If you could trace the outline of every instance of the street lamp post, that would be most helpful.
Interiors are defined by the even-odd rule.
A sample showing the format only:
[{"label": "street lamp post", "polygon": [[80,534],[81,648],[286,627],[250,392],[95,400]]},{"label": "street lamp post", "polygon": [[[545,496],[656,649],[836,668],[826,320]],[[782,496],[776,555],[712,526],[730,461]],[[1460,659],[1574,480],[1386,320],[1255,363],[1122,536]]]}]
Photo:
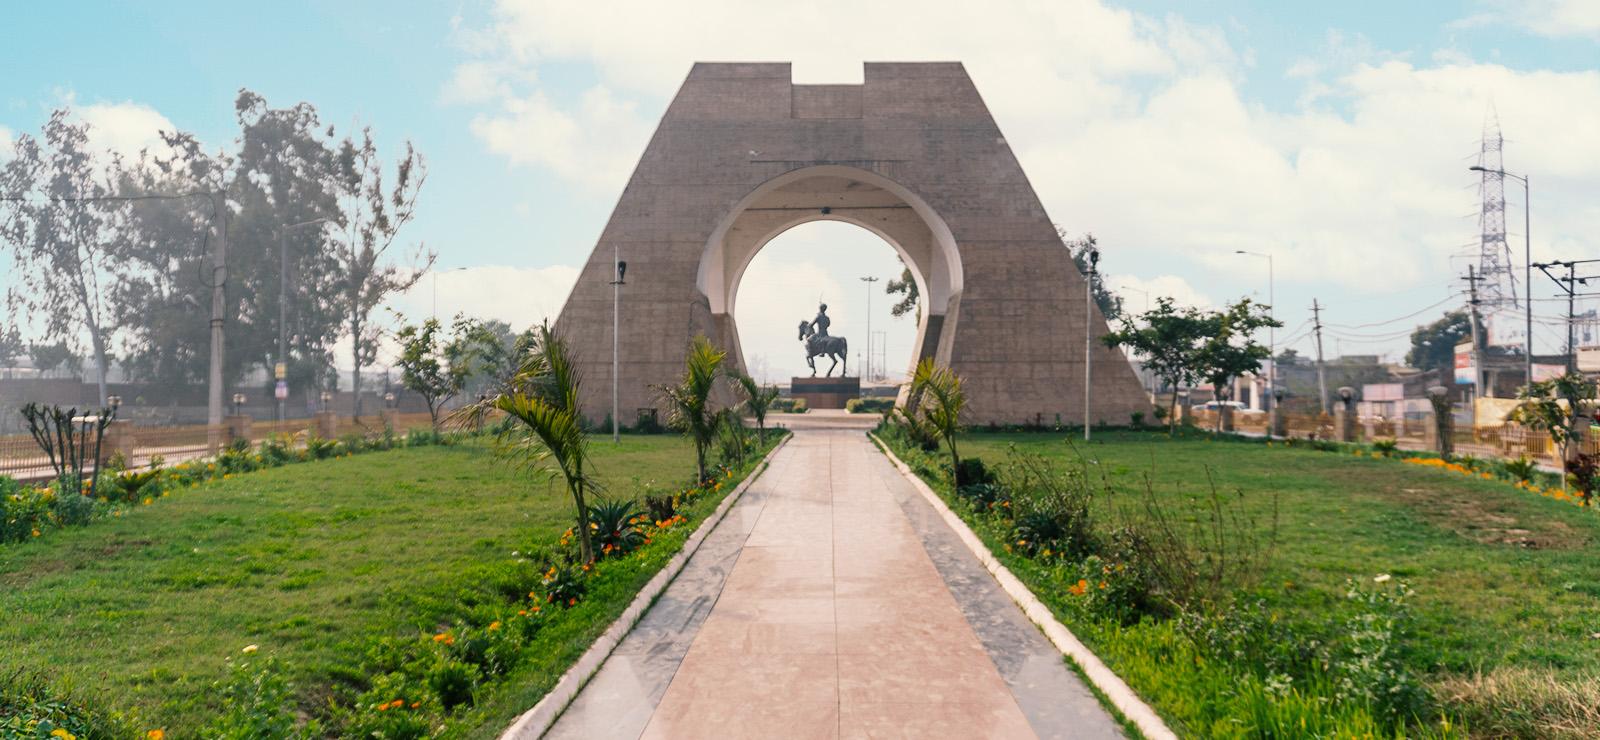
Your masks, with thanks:
[{"label": "street lamp post", "polygon": [[620,260],[619,248],[614,244],[615,279],[609,283],[613,288],[613,356],[612,381],[612,435],[614,443],[620,443],[619,414],[619,393],[620,347],[619,335],[620,325],[619,315],[620,301],[620,287],[625,284],[626,261]]},{"label": "street lamp post", "polygon": [[1092,418],[1091,405],[1091,362],[1093,346],[1092,337],[1093,291],[1094,279],[1097,273],[1097,265],[1099,257],[1098,249],[1091,246],[1088,251],[1088,268],[1085,278],[1085,344],[1084,367],[1085,371],[1084,390],[1084,440],[1089,442],[1091,435]]},{"label": "street lamp post", "polygon": [[1474,165],[1468,170],[1496,174],[1518,180],[1524,185],[1525,243],[1525,333],[1524,345],[1525,365],[1525,384],[1533,383],[1532,364],[1532,290],[1531,271],[1532,267],[1531,256],[1531,202],[1529,176],[1520,176],[1503,170],[1494,170]]},{"label": "street lamp post", "polygon": [[871,299],[873,284],[880,279],[876,277],[861,277],[860,280],[867,284],[867,314],[866,318],[867,340],[868,341],[864,375],[866,380],[870,381],[872,377],[872,363],[873,359],[872,350],[873,339],[871,329]]},{"label": "street lamp post", "polygon": [[[1275,380],[1276,370],[1275,326],[1274,270],[1273,258],[1270,253],[1260,253],[1243,250],[1236,250],[1236,254],[1264,257],[1268,261],[1269,275],[1269,296],[1268,300],[1269,318],[1273,321],[1269,326],[1269,360],[1267,382],[1267,397],[1271,398],[1276,386]],[[1269,428],[1268,436],[1271,436]]]},{"label": "street lamp post", "polygon": [[[287,366],[286,333],[287,309],[286,299],[287,291],[287,257],[286,236],[290,230],[327,222],[329,218],[323,217],[284,226],[280,231],[280,287],[279,310],[279,330],[277,356],[274,371],[275,381],[286,382]],[[277,420],[280,426],[285,420],[285,395],[277,399]],[[279,395],[275,387],[274,396]]]}]

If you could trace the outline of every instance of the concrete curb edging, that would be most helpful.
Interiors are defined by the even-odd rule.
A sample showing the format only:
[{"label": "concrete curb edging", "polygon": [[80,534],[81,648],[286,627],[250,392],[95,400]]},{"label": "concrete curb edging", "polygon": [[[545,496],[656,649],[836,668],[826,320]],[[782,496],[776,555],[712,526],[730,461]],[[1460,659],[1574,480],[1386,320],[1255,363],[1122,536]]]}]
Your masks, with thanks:
[{"label": "concrete curb edging", "polygon": [[655,601],[683,569],[709,534],[722,520],[735,503],[769,466],[772,459],[792,438],[792,433],[783,438],[760,462],[734,491],[730,492],[717,507],[685,542],[683,546],[641,590],[623,612],[535,706],[525,712],[500,735],[500,740],[533,740],[543,736]]},{"label": "concrete curb edging", "polygon": [[1152,740],[1177,740],[1177,736],[1151,707],[1144,703],[1132,689],[1067,629],[1039,599],[993,555],[968,525],[875,434],[868,433],[881,451],[934,509],[996,580],[1002,588],[1057,648],[1079,666],[1084,674],[1139,731]]}]

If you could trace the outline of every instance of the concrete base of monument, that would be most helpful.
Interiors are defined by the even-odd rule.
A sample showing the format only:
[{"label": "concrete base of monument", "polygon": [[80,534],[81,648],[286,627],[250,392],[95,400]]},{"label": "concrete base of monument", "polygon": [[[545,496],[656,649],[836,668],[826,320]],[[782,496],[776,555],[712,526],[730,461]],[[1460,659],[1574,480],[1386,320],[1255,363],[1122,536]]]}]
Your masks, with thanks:
[{"label": "concrete base of monument", "polygon": [[808,409],[843,409],[849,400],[860,397],[860,377],[792,377],[790,396],[805,399]]}]

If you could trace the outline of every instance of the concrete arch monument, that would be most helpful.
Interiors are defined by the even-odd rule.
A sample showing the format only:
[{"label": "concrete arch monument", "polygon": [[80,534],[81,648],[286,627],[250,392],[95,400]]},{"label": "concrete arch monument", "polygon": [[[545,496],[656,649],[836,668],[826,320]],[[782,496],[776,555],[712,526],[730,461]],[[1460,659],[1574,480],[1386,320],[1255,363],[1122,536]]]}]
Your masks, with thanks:
[{"label": "concrete arch monument", "polygon": [[[863,227],[886,240],[913,270],[924,305],[912,362],[927,356],[956,370],[965,379],[972,422],[1082,422],[1085,321],[1096,336],[1106,332],[1104,317],[1084,307],[1084,281],[978,92],[960,63],[867,63],[861,85],[793,85],[788,63],[697,63],[665,113],[556,323],[579,351],[588,386],[587,412],[597,421],[610,412],[613,249],[630,264],[619,316],[622,364],[619,385],[621,420],[631,423],[637,410],[657,405],[652,387],[677,377],[690,337],[702,333],[729,350],[734,365],[744,367],[733,311],[743,270],[769,240],[794,226],[816,220],[837,220]],[[1150,406],[1123,354],[1095,343],[1091,409],[1094,419],[1119,425]]]}]

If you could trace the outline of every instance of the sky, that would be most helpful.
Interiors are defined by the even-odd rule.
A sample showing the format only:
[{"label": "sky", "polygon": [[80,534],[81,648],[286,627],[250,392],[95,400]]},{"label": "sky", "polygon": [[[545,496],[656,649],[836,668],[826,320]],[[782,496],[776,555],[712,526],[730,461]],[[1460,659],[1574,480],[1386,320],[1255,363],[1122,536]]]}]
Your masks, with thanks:
[{"label": "sky", "polygon": [[[441,314],[461,312],[528,325],[559,310],[660,115],[694,60],[794,61],[796,82],[860,82],[862,61],[963,61],[1053,219],[1073,234],[1096,234],[1109,282],[1136,309],[1157,295],[1212,308],[1243,296],[1275,299],[1280,345],[1312,353],[1308,324],[1313,298],[1325,308],[1327,353],[1404,355],[1410,327],[1465,303],[1463,276],[1477,242],[1477,178],[1470,172],[1486,120],[1498,120],[1506,138],[1504,167],[1532,177],[1534,261],[1600,257],[1600,5],[1592,0],[1288,3],[1037,0],[776,3],[741,0],[587,3],[551,1],[197,3],[31,3],[8,14],[0,70],[0,142],[39,128],[54,107],[71,106],[97,129],[97,144],[130,152],[153,142],[158,129],[182,128],[219,147],[235,133],[232,101],[241,87],[259,92],[275,107],[311,101],[330,124],[371,127],[391,157],[409,139],[429,162],[418,218],[405,235],[437,251],[440,272],[394,303],[411,316]],[[772,241],[748,271],[737,314],[748,361],[776,378],[807,372],[791,337],[797,295],[828,299],[836,333],[865,336],[867,292],[859,277],[894,278],[899,267],[889,246],[854,227],[820,223]],[[885,332],[889,370],[905,366],[915,329],[910,319],[892,320],[881,292],[872,297],[872,329]],[[1562,330],[1555,286],[1535,273],[1536,351],[1554,350]],[[1509,240],[1519,265],[1523,248],[1521,187],[1507,183]],[[793,290],[748,290],[757,284],[793,286]]]}]

